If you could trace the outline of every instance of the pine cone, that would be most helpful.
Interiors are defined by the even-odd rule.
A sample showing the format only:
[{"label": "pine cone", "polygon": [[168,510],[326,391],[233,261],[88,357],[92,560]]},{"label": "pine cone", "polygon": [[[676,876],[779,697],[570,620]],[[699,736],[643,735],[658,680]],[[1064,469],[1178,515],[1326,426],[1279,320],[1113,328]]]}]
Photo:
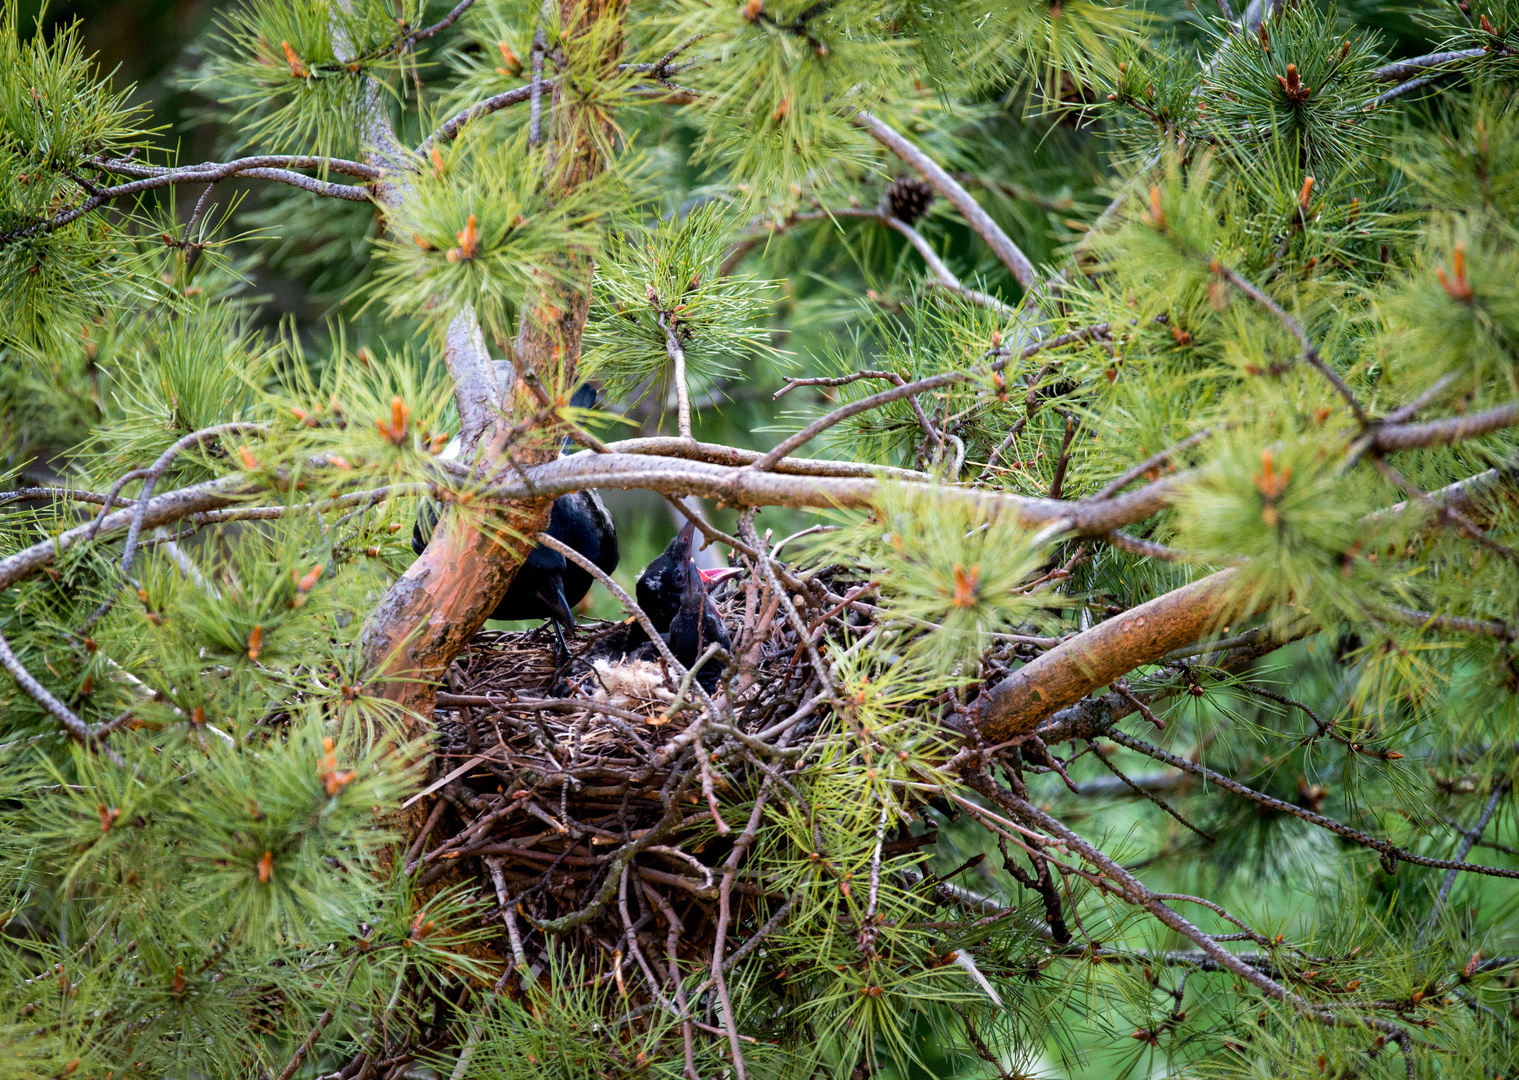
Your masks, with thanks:
[{"label": "pine cone", "polygon": [[901,177],[893,182],[886,188],[885,197],[887,205],[892,215],[910,225],[916,222],[927,210],[935,197],[933,190],[922,181],[912,177]]}]

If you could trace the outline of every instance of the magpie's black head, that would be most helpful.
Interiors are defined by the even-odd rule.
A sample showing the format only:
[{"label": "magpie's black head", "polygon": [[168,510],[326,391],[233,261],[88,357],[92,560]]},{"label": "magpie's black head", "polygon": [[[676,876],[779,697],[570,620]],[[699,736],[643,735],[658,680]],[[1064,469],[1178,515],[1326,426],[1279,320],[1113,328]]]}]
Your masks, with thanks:
[{"label": "magpie's black head", "polygon": [[[658,631],[666,632],[680,607],[686,583],[686,568],[690,566],[695,526],[689,521],[662,553],[646,567],[636,583],[636,599]],[[693,567],[689,576],[697,576]]]}]

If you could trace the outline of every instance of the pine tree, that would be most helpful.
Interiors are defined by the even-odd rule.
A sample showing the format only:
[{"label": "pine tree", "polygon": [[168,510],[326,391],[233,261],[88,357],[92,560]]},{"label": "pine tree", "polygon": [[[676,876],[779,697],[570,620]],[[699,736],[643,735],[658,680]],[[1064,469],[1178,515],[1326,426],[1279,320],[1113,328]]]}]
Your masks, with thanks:
[{"label": "pine tree", "polygon": [[[220,132],[220,160],[197,162],[82,47],[78,26],[25,25],[13,1],[0,18],[0,435],[9,458],[0,562],[0,1077],[847,1077],[1095,1075],[1504,1077],[1519,1071],[1519,440],[1519,0],[1423,0],[1406,17],[1357,0],[1148,5],[1045,2],[480,0],[253,0],[226,10],[180,76]],[[744,572],[717,599],[733,636],[710,694],[662,643],[640,689],[565,685],[547,634],[485,628],[561,493],[636,488],[664,495]],[[648,623],[630,593],[652,531],[623,520],[626,555],[598,610]],[[268,268],[300,282],[324,317],[275,325],[253,282]],[[443,512],[421,557],[407,543],[423,499]],[[598,410],[568,404],[584,380],[601,387]]]}]

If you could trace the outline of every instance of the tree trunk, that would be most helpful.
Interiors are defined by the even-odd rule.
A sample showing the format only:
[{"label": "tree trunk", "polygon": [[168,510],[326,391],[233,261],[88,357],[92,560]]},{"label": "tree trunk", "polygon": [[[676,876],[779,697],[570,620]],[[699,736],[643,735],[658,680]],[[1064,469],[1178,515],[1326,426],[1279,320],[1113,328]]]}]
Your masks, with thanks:
[{"label": "tree trunk", "polygon": [[[391,587],[370,616],[364,632],[364,663],[372,691],[406,709],[408,735],[421,735],[429,726],[438,680],[499,603],[548,519],[550,499],[511,504],[485,521],[456,506],[447,510],[425,552]],[[573,386],[590,299],[594,262],[577,256],[563,279],[545,283],[523,299],[514,351],[518,379],[498,380],[471,312],[461,313],[449,330],[446,359],[456,387],[466,455],[480,476],[495,474],[509,457],[519,465],[539,464],[556,456],[552,439],[507,446],[508,431],[542,407],[539,388],[567,393]],[[607,168],[599,149],[614,133],[611,115],[564,98],[557,78],[549,121],[547,155],[561,191],[571,191]],[[613,18],[620,27],[625,15],[624,0],[561,0],[561,21],[566,42],[583,35],[600,19]],[[620,33],[612,36],[605,63],[616,64],[622,49]],[[499,408],[491,409],[482,400],[493,387]],[[521,376],[536,377],[531,389]]]}]

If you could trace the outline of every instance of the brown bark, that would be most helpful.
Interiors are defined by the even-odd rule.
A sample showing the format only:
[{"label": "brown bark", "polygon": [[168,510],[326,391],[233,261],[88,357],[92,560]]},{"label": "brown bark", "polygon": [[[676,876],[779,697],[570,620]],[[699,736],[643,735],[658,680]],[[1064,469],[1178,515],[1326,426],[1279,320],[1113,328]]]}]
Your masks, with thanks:
[{"label": "brown bark", "polygon": [[[594,261],[582,255],[565,256],[565,277],[559,282],[547,281],[524,301],[515,350],[519,371],[531,371],[547,384],[571,389],[580,355],[582,336],[588,312]],[[610,145],[616,131],[610,112],[565,100],[565,79],[555,79],[551,90],[553,105],[548,136],[546,172],[555,177],[559,190],[568,192],[589,182],[607,167],[600,148]],[[621,25],[626,13],[626,0],[560,0],[560,16],[565,40],[584,35],[600,20],[611,17]],[[622,54],[622,41],[619,33],[600,61],[610,74]]]},{"label": "brown bark", "polygon": [[[431,717],[437,681],[498,604],[533,544],[530,539],[547,525],[549,498],[510,503],[485,521],[454,508],[446,513],[426,551],[393,585],[370,616],[364,632],[364,663],[372,691],[402,706],[410,717],[409,734],[421,734]],[[466,456],[472,456],[479,476],[498,475],[508,453],[518,466],[542,464],[556,456],[551,440],[534,440],[507,447],[506,432],[540,405],[521,377],[503,388],[492,369],[470,312],[463,312],[449,329],[446,357],[465,429]],[[562,281],[547,282],[524,299],[515,359],[518,373],[536,375],[543,385],[567,387],[573,383],[587,313],[594,263],[579,258]],[[558,81],[554,82],[548,152],[560,191],[584,184],[607,166],[597,148],[608,144],[588,137],[593,125],[610,135],[610,115],[581,116],[579,104],[562,100]],[[574,37],[606,14],[622,19],[622,0],[560,0],[565,37]],[[606,61],[614,65],[622,49],[618,37]],[[499,402],[504,416],[491,407]]]},{"label": "brown bark", "polygon": [[1253,614],[1240,608],[1241,597],[1235,587],[1239,573],[1230,568],[1167,593],[1100,624],[1038,657],[985,692],[975,707],[978,727],[985,740],[997,744],[1033,731],[1040,722],[1136,667],[1155,662],[1172,650],[1194,642],[1221,626],[1223,619]]},{"label": "brown bark", "polygon": [[[436,683],[502,599],[533,542],[482,530],[456,510],[447,513],[426,550],[389,589],[371,615],[365,634],[365,663],[373,691],[409,710],[406,731],[408,738],[423,734],[433,706]],[[532,537],[546,525],[548,502],[515,507],[505,522],[519,537]]]},{"label": "brown bark", "polygon": [[[977,727],[988,742],[999,743],[1032,732],[1041,722],[1137,667],[1156,662],[1170,651],[1195,642],[1221,627],[1225,619],[1246,619],[1260,609],[1240,591],[1237,570],[1224,570],[1170,592],[1100,624],[1040,656],[984,692],[976,704]],[[1512,499],[1513,463],[1456,482],[1431,494],[1439,502],[1468,514],[1485,528],[1501,501]],[[1418,505],[1400,503],[1366,516],[1369,523],[1384,521]],[[1467,632],[1493,632],[1498,625],[1467,619]]]}]

